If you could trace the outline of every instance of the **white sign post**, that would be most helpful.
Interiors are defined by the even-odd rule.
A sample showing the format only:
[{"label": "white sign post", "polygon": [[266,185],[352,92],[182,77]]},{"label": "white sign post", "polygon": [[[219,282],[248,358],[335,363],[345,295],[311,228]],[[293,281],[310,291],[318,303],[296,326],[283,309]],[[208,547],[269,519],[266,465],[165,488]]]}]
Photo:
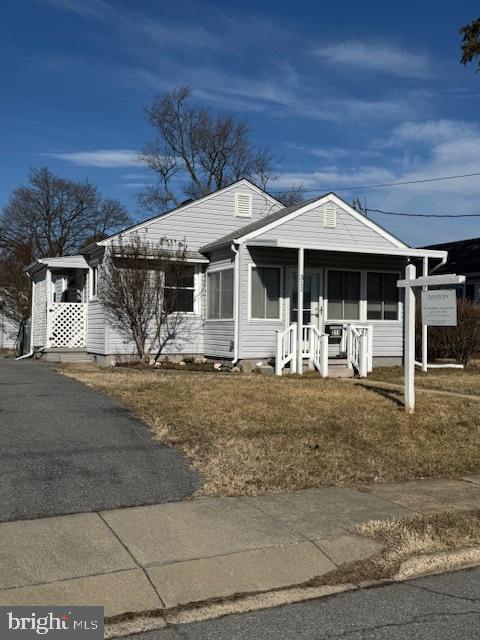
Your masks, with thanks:
[{"label": "white sign post", "polygon": [[[416,269],[414,265],[410,264],[406,266],[405,279],[397,281],[397,287],[405,289],[405,340],[404,363],[404,396],[405,410],[409,413],[413,413],[415,406],[415,390],[414,386],[415,366],[415,300],[414,287],[461,284],[465,282],[465,276],[457,276],[453,274],[448,274],[437,276],[423,276],[416,279]],[[455,291],[447,292],[441,291],[422,291],[423,295],[427,294],[449,293],[446,297],[440,295],[434,303],[427,305],[430,313],[434,315],[437,322],[442,319],[446,322],[441,326],[453,326],[446,321],[452,322],[451,301],[451,292],[455,297]]]}]

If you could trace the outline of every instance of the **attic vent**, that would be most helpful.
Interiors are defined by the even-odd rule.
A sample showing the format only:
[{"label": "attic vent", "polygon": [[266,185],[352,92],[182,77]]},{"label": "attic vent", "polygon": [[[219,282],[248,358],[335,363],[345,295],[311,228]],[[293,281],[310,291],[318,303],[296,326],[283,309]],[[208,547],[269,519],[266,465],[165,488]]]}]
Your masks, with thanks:
[{"label": "attic vent", "polygon": [[235,216],[240,217],[251,217],[252,213],[252,194],[236,193],[235,196]]},{"label": "attic vent", "polygon": [[324,208],[324,221],[323,226],[326,228],[336,228],[336,209],[335,205],[331,204],[327,204]]}]

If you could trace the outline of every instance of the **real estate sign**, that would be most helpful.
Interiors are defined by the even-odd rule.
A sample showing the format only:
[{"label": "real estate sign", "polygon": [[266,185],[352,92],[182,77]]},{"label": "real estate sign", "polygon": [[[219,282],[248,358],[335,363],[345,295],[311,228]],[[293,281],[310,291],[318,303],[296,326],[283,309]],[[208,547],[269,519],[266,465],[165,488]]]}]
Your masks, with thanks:
[{"label": "real estate sign", "polygon": [[445,289],[443,290],[432,290],[422,291],[421,297],[422,323],[431,326],[457,326],[457,313],[456,292],[452,289]]}]

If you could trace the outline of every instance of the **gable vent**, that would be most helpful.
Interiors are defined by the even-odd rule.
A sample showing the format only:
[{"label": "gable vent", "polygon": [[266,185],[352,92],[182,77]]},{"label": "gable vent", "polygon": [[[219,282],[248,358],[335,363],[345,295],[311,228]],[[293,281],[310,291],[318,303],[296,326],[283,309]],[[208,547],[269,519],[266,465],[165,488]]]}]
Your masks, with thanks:
[{"label": "gable vent", "polygon": [[324,208],[324,221],[323,226],[326,228],[336,228],[336,209],[335,205],[327,204]]},{"label": "gable vent", "polygon": [[252,194],[236,193],[235,196],[235,216],[240,217],[251,217],[252,213]]}]

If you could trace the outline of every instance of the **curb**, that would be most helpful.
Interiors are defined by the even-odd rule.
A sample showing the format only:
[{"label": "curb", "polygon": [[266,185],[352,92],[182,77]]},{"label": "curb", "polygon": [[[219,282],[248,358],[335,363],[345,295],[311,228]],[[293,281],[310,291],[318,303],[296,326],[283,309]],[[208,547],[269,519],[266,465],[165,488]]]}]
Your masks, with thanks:
[{"label": "curb", "polygon": [[278,607],[324,597],[328,597],[351,591],[373,588],[420,578],[425,576],[451,572],[480,565],[480,547],[474,547],[456,551],[414,556],[402,562],[394,577],[362,581],[356,584],[349,583],[311,587],[293,586],[285,589],[240,596],[234,600],[214,601],[196,606],[190,605],[179,610],[174,609],[142,614],[123,621],[105,622],[105,639],[119,638],[134,634],[163,629],[170,626],[187,624],[225,616]]}]

